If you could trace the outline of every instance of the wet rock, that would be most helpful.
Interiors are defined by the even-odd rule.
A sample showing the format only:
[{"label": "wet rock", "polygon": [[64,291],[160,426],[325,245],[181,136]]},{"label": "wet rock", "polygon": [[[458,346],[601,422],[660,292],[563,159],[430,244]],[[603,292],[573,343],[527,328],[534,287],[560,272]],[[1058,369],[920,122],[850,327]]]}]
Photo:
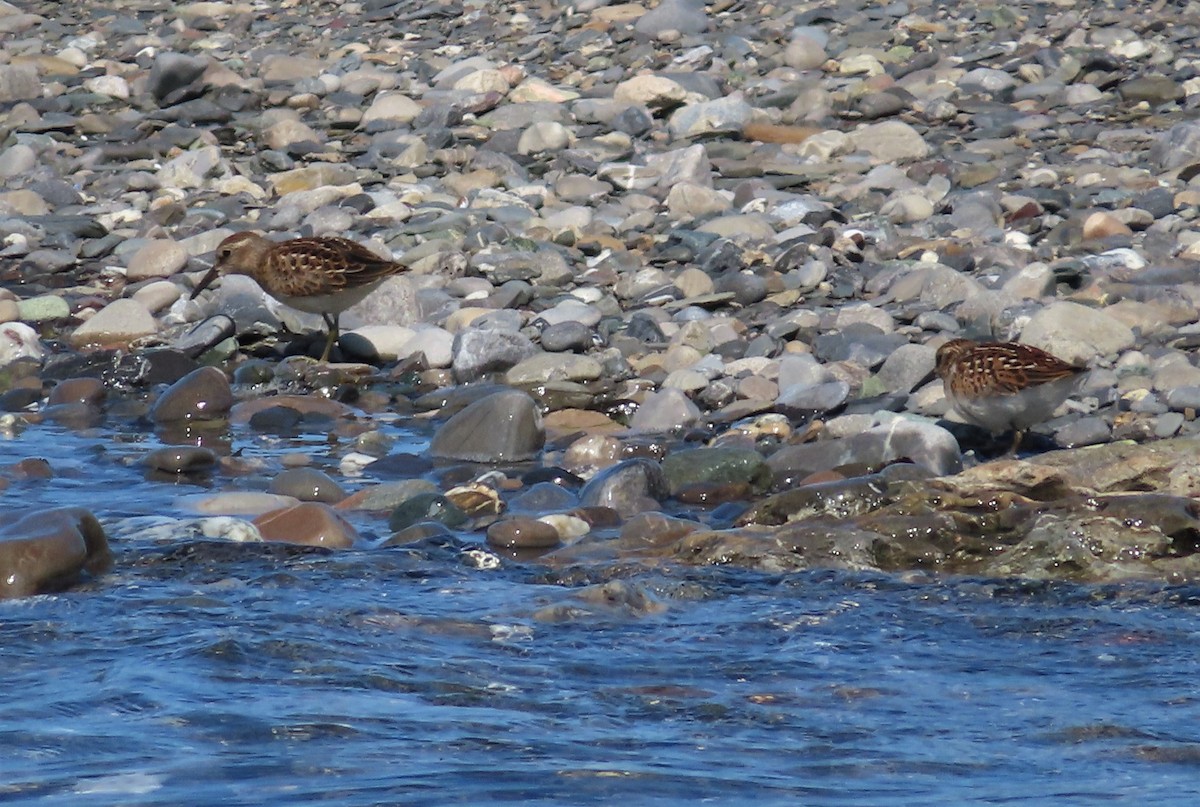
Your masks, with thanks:
[{"label": "wet rock", "polygon": [[445,492],[445,498],[461,510],[467,518],[473,519],[478,523],[489,523],[505,509],[504,501],[497,490],[489,484],[478,480],[473,482],[457,486]]},{"label": "wet rock", "polygon": [[739,526],[754,524],[771,526],[823,517],[844,519],[869,513],[887,502],[888,482],[880,473],[848,479],[810,484],[779,492],[757,503],[736,521]]},{"label": "wet rock", "polygon": [[81,508],[58,508],[19,517],[0,529],[0,599],[23,597],[43,592],[59,590],[75,582],[85,573],[97,574],[106,570],[111,564],[111,556],[105,531],[97,520],[88,510]]},{"label": "wet rock", "polygon": [[571,592],[566,602],[546,606],[537,610],[533,615],[535,620],[545,622],[563,622],[602,617],[619,617],[633,618],[662,613],[667,607],[642,586],[621,581],[611,581],[600,585],[588,586]]},{"label": "wet rock", "polygon": [[563,322],[550,325],[543,330],[540,336],[541,347],[549,352],[584,351],[591,347],[593,343],[593,331],[587,326],[579,322]]},{"label": "wet rock", "polygon": [[[241,401],[228,410],[231,422],[238,424],[245,424],[268,410],[290,410],[299,418],[317,422],[353,418],[353,411],[346,404],[318,396],[304,395],[277,395]],[[210,373],[208,377],[215,395],[220,382]],[[201,390],[201,382],[196,382],[197,395]]]},{"label": "wet rock", "polygon": [[377,546],[381,548],[405,546],[412,548],[423,547],[457,547],[460,543],[453,533],[444,525],[432,522],[421,522],[396,532]]},{"label": "wet rock", "polygon": [[691,485],[711,484],[743,483],[760,490],[769,486],[771,481],[770,469],[761,455],[754,450],[726,448],[703,448],[672,452],[660,464],[673,494]]},{"label": "wet rock", "polygon": [[327,474],[314,468],[293,468],[284,471],[275,476],[268,487],[268,492],[292,497],[303,502],[321,502],[331,504],[342,501],[347,495],[340,485]]},{"label": "wet rock", "polygon": [[207,494],[191,497],[183,497],[179,503],[183,508],[202,514],[243,515],[258,515],[291,507],[298,503],[294,498],[257,491],[229,491],[213,494]]},{"label": "wet rock", "polygon": [[630,420],[629,427],[633,432],[655,433],[666,432],[695,424],[700,418],[701,414],[698,406],[689,399],[684,392],[678,389],[668,388],[646,396],[645,400]]},{"label": "wet rock", "polygon": [[304,502],[283,509],[270,511],[255,518],[253,522],[264,540],[333,548],[349,548],[357,542],[358,536],[354,527],[328,505],[314,502]]},{"label": "wet rock", "polygon": [[83,377],[85,378],[71,378],[58,382],[51,391],[47,400],[47,405],[54,406],[64,404],[77,403],[92,407],[98,406],[106,399],[107,391],[103,382],[97,378]]},{"label": "wet rock", "polygon": [[224,418],[229,414],[233,404],[232,390],[224,373],[216,368],[206,367],[193,371],[167,388],[155,402],[150,411],[150,417],[157,423],[167,423],[196,420],[210,420]]},{"label": "wet rock", "polygon": [[[985,573],[1003,576],[1019,576],[1034,579],[1068,579],[1086,582],[1126,579],[1149,576],[1155,572],[1142,559],[1167,557],[1176,553],[1171,527],[1178,533],[1193,535],[1200,524],[1196,520],[1189,501],[1178,510],[1186,515],[1186,523],[1168,526],[1165,530],[1156,521],[1130,517],[1124,513],[1047,513],[1040,516],[1022,540],[985,565]],[[1168,503],[1155,499],[1154,508],[1170,507]]]},{"label": "wet rock", "polygon": [[486,535],[488,544],[505,549],[548,549],[559,545],[561,541],[557,530],[549,524],[531,518],[513,517],[496,522],[489,527]]},{"label": "wet rock", "polygon": [[880,536],[851,526],[818,522],[811,524],[794,524],[769,535],[736,531],[698,531],[685,536],[672,547],[671,558],[694,565],[730,564],[767,573],[778,573],[815,568],[831,568],[861,571],[876,568],[872,547]]},{"label": "wet rock", "polygon": [[151,469],[171,474],[189,474],[206,472],[216,467],[218,461],[215,453],[207,448],[192,446],[171,446],[152,451],[143,458],[142,463]]},{"label": "wet rock", "polygon": [[522,511],[530,513],[543,513],[549,511],[570,509],[578,504],[577,496],[572,492],[552,482],[538,482],[510,500],[510,508],[515,511]]},{"label": "wet rock", "polygon": [[540,414],[533,400],[524,393],[510,390],[493,393],[471,404],[453,416],[439,428],[430,445],[429,452],[433,457],[486,463],[517,462],[532,459],[539,454],[545,444],[545,433]]},{"label": "wet rock", "polygon": [[877,468],[897,460],[906,459],[937,474],[952,474],[962,469],[961,453],[957,441],[950,432],[934,424],[886,415],[878,424],[859,434],[844,438],[786,447],[769,457],[767,462],[776,479],[800,479],[816,473],[846,466]]},{"label": "wet rock", "polygon": [[397,505],[389,516],[388,527],[394,531],[400,531],[422,522],[440,523],[452,528],[461,526],[467,522],[468,517],[457,505],[441,494],[435,492],[418,494]]},{"label": "wet rock", "polygon": [[660,513],[643,513],[630,518],[621,528],[618,541],[623,553],[635,553],[653,556],[660,553],[664,549],[670,549],[672,545],[684,537],[703,528],[703,525],[697,522],[667,516]]},{"label": "wet rock", "polygon": [[670,485],[659,464],[644,458],[635,458],[621,462],[598,473],[580,492],[580,503],[585,507],[596,506],[610,508],[623,515],[631,515],[648,510],[658,509],[659,501],[666,499],[670,493]]},{"label": "wet rock", "polygon": [[597,434],[591,434],[580,438],[572,443],[564,453],[562,463],[564,467],[577,473],[590,473],[615,464],[622,458],[623,448],[621,441],[612,436]]}]

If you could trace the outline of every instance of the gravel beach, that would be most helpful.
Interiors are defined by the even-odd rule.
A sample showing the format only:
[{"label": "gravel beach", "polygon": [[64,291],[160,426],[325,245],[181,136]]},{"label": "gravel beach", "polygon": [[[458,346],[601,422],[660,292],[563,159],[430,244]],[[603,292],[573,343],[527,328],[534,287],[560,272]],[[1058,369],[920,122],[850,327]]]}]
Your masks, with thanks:
[{"label": "gravel beach", "polygon": [[[1084,580],[1195,580],[1200,573],[1200,420],[1200,120],[1200,3],[1051,0],[1003,4],[663,0],[659,3],[164,2],[0,3],[0,426],[15,434],[47,424],[157,435],[141,460],[145,473],[204,483],[185,509],[161,516],[209,540],[280,541],[338,549],[454,543],[477,563],[534,562],[566,582],[582,566],[597,580],[664,563],[729,564],[775,573],[815,567]],[[246,277],[228,276],[190,300],[223,238],[251,229],[272,239],[340,235],[408,268],[341,316],[341,339],[324,365],[322,318],[280,305]],[[933,367],[938,346],[953,338],[1029,343],[1089,371],[1067,403],[1032,430],[1019,456],[952,410]],[[0,595],[23,596],[108,567],[117,542],[100,506],[24,514],[15,500],[0,534]],[[328,433],[328,449],[248,460],[230,442]],[[425,453],[395,453],[388,430],[401,421],[429,426]],[[32,457],[0,471],[0,490],[57,471]]]}]

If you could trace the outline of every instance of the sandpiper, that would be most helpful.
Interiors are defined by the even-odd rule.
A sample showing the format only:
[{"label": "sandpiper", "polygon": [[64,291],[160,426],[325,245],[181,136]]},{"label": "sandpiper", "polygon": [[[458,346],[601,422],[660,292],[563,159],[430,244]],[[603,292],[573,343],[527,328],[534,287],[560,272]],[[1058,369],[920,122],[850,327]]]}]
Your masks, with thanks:
[{"label": "sandpiper", "polygon": [[1075,390],[1086,371],[1036,347],[1012,342],[977,342],[965,339],[953,339],[940,347],[936,354],[936,373],[943,381],[947,399],[966,421],[998,435],[1012,429],[1015,433],[1010,453],[1015,454],[1025,433],[1031,426],[1047,419]]},{"label": "sandpiper", "polygon": [[321,314],[327,326],[328,334],[321,361],[327,361],[338,335],[338,318],[340,313],[361,301],[389,277],[401,271],[405,267],[379,256],[359,243],[341,237],[313,237],[274,242],[255,232],[240,232],[223,239],[215,251],[216,261],[191,294],[192,300],[218,276],[224,274],[239,274],[251,277],[271,296],[289,306],[304,312]]}]

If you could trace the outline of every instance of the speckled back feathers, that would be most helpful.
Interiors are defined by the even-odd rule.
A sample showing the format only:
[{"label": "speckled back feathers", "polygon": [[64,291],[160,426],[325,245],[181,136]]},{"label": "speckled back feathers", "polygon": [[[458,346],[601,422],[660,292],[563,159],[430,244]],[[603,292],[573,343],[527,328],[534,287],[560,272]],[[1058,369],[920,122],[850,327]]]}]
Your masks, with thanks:
[{"label": "speckled back feathers", "polygon": [[357,242],[338,237],[319,237],[301,238],[275,243],[255,233],[239,233],[226,238],[217,249],[217,267],[222,272],[250,275],[272,295],[283,297],[311,297],[336,294],[340,292],[375,284],[404,269],[400,264],[384,259]]},{"label": "speckled back feathers", "polygon": [[1039,348],[1019,343],[979,343],[964,339],[954,339],[939,348],[936,358],[936,372],[957,396],[974,397],[1016,394],[1029,388],[1080,375],[1085,369],[1070,364]]}]

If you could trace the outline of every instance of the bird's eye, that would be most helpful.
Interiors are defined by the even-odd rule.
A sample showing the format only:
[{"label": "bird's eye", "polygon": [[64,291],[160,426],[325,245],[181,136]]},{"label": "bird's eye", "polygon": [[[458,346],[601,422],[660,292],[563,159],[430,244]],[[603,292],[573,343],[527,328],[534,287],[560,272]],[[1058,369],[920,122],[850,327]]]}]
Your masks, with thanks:
[{"label": "bird's eye", "polygon": [[232,252],[230,248],[226,247],[218,250],[218,260],[226,260],[231,256]]}]

